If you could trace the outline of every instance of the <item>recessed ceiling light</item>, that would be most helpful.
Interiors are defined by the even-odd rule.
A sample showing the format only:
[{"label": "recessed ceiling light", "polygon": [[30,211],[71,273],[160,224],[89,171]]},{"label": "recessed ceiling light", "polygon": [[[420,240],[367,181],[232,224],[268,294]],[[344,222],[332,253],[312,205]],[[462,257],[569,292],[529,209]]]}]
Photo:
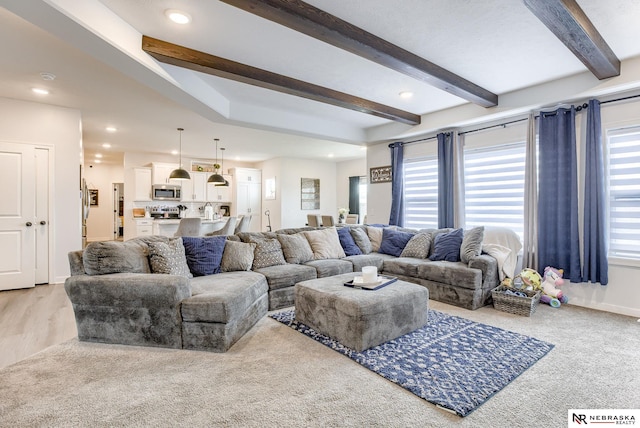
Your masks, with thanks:
[{"label": "recessed ceiling light", "polygon": [[108,132],[116,132],[117,130],[118,129],[112,126],[108,126],[104,129]]},{"label": "recessed ceiling light", "polygon": [[99,159],[95,159],[95,161],[94,162],[99,164],[99,163],[103,162]]},{"label": "recessed ceiling light", "polygon": [[178,150],[172,150],[171,153],[173,155],[178,155],[179,151],[178,153]]},{"label": "recessed ceiling light", "polygon": [[412,97],[413,95],[413,93],[409,91],[403,91],[399,93],[399,96],[404,99],[407,99]]},{"label": "recessed ceiling light", "polygon": [[107,149],[110,148],[111,148],[111,144],[107,143],[103,143],[102,146],[102,147]]},{"label": "recessed ceiling light", "polygon": [[37,94],[42,95],[48,95],[49,93],[50,92],[46,89],[42,88],[32,88],[32,91]]},{"label": "recessed ceiling light", "polygon": [[103,156],[102,154],[98,153],[96,153],[95,156],[97,158],[102,158]]},{"label": "recessed ceiling light", "polygon": [[165,11],[165,15],[172,21],[178,24],[187,24],[191,22],[191,16],[185,12],[179,10],[173,9],[169,9]]}]

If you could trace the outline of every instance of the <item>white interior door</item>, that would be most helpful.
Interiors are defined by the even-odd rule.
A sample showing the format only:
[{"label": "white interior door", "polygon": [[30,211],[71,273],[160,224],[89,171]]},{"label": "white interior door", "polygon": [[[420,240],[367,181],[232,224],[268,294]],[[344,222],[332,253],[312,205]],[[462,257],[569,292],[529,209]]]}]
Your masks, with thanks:
[{"label": "white interior door", "polygon": [[0,206],[0,290],[33,287],[35,283],[35,241],[36,233],[35,204],[35,147],[28,145],[0,142],[0,182],[3,186],[3,200]]}]

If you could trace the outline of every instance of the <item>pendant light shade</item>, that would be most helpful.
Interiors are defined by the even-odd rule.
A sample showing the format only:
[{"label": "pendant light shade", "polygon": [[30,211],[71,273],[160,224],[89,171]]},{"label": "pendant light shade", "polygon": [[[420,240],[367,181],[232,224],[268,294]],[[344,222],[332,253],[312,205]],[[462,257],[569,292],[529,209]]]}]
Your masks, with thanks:
[{"label": "pendant light shade", "polygon": [[[221,160],[222,168],[222,172],[224,172],[224,152],[225,148],[223,147],[224,148],[220,148],[221,154]],[[215,186],[220,186],[227,187],[229,186],[229,182],[223,177],[224,181],[223,183],[215,184]]]},{"label": "pendant light shade", "polygon": [[[224,177],[218,173],[217,169],[216,167],[216,171],[208,178],[208,182],[211,183],[224,183],[225,181]],[[216,165],[218,165],[217,161],[218,161],[217,155],[218,149],[218,139],[214,139],[214,140],[216,144]]]},{"label": "pendant light shade", "polygon": [[182,150],[181,136],[182,132],[185,129],[181,128],[176,128],[179,132],[180,150],[180,159],[179,168],[172,171],[171,172],[169,176],[170,179],[183,180],[190,180],[191,178],[188,172],[182,168],[181,152]]}]

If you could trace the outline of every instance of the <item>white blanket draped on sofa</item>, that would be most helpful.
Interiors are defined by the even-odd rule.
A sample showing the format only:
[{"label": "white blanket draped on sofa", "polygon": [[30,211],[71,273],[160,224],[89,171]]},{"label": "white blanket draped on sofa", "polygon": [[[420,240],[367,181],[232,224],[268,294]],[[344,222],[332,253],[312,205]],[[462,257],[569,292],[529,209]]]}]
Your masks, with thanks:
[{"label": "white blanket draped on sofa", "polygon": [[492,227],[485,227],[482,247],[482,251],[490,255],[496,259],[498,263],[499,277],[500,281],[507,277],[514,278],[518,262],[518,255],[522,247],[519,236],[513,231],[507,228],[501,227]]}]

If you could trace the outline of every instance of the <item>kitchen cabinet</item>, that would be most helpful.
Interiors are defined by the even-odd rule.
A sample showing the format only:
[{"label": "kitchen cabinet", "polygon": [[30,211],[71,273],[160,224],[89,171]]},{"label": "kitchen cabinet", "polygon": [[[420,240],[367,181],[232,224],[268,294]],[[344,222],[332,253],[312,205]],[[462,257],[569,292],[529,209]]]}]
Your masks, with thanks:
[{"label": "kitchen cabinet", "polygon": [[231,216],[251,215],[253,217],[250,226],[250,231],[262,231],[261,222],[262,222],[261,209],[261,170],[246,168],[233,168],[229,170],[233,175],[233,198],[231,206]]},{"label": "kitchen cabinet", "polygon": [[154,222],[153,219],[136,219],[136,236],[148,236],[153,234],[153,226]]},{"label": "kitchen cabinet", "polygon": [[[178,164],[168,163],[160,163],[152,162],[152,184],[166,184],[170,183],[169,175],[172,171],[178,168]],[[180,183],[173,183],[176,184],[182,184]]]},{"label": "kitchen cabinet", "polygon": [[216,183],[206,183],[207,201],[214,203],[228,203],[232,202],[232,194],[233,184],[234,180],[232,176],[228,175],[223,175],[224,178],[229,182],[229,186],[216,186]]},{"label": "kitchen cabinet", "polygon": [[136,167],[134,170],[134,201],[151,201],[152,199],[151,191],[152,185],[152,170],[149,168]]}]

